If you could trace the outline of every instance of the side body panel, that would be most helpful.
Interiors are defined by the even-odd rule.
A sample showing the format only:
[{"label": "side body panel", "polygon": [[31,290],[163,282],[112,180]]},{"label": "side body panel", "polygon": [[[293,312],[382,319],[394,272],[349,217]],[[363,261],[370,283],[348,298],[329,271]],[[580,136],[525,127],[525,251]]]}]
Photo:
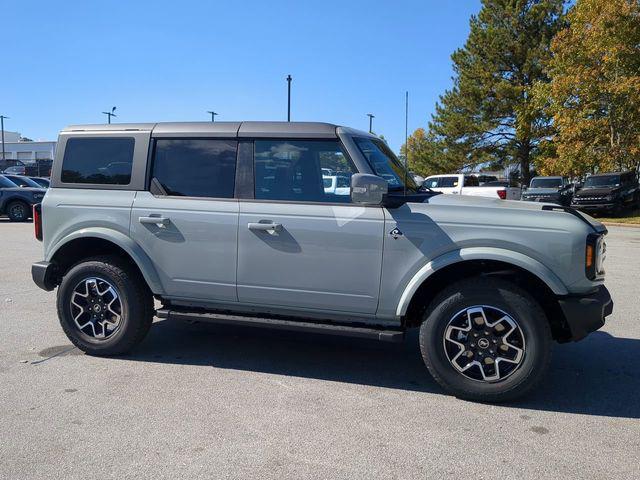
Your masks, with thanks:
[{"label": "side body panel", "polygon": [[[238,218],[238,201],[233,199],[223,200],[196,198],[181,198],[156,196],[146,191],[137,193],[131,214],[131,236],[152,260],[158,273],[162,286],[167,296],[219,302],[236,302],[236,273]],[[141,224],[140,217],[162,217],[168,220],[167,225]]]},{"label": "side body panel", "polygon": [[399,318],[418,285],[431,274],[441,268],[460,261],[479,259],[497,260],[519,266],[538,276],[558,295],[585,292],[594,288],[594,283],[587,280],[584,273],[584,247],[589,228],[569,214],[533,210],[528,203],[484,200],[480,203],[468,197],[442,196],[433,197],[429,203],[410,203],[396,209],[385,209],[385,233],[398,228],[403,235],[385,240],[383,271],[378,316],[382,319]]},{"label": "side body panel", "polygon": [[[238,296],[240,302],[305,309],[374,315],[377,308],[381,269],[384,219],[382,208],[361,207],[352,205],[298,204],[246,200],[241,202],[238,241]],[[247,225],[259,222],[274,222],[282,226],[279,232],[252,230]]]}]

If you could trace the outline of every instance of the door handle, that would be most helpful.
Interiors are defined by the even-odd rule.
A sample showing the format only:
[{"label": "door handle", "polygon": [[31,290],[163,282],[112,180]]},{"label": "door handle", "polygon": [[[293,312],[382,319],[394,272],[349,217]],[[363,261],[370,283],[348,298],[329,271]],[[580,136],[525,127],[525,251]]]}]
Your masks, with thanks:
[{"label": "door handle", "polygon": [[165,217],[159,216],[149,216],[145,217],[139,217],[139,222],[142,224],[151,224],[156,225],[160,227],[165,227],[170,223],[170,219]]},{"label": "door handle", "polygon": [[270,233],[270,234],[274,234],[282,230],[282,225],[278,223],[269,223],[253,222],[249,222],[248,225],[248,229],[254,231],[266,231]]}]

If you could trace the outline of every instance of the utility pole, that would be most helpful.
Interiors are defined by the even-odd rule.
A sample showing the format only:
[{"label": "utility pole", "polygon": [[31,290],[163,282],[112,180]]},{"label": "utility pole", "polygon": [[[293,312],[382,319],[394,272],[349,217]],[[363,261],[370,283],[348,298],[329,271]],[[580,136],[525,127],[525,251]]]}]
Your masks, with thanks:
[{"label": "utility pole", "polygon": [[369,118],[369,133],[373,133],[372,130],[372,121],[374,117],[375,119],[375,115],[368,113],[367,115]]},{"label": "utility pole", "polygon": [[4,130],[4,119],[7,119],[11,118],[3,115],[0,115],[1,134],[2,148],[2,159],[3,165],[4,167],[5,157],[5,149]]},{"label": "utility pole", "polygon": [[286,78],[288,85],[288,91],[287,112],[287,121],[290,122],[291,120],[291,86],[292,78],[290,74],[286,77]]},{"label": "utility pole", "polygon": [[207,111],[207,113],[211,114],[211,122],[214,122],[215,120],[215,116],[220,114],[216,113],[218,112],[211,111]]},{"label": "utility pole", "polygon": [[108,124],[111,124],[111,117],[115,117],[118,116],[114,113],[116,109],[115,105],[110,112],[101,112],[104,114],[108,116]]},{"label": "utility pole", "polygon": [[405,93],[405,149],[404,168],[405,172],[404,189],[404,194],[406,197],[406,191],[408,168],[408,157],[409,153],[408,142],[408,113],[409,103],[408,102],[409,94],[407,90]]}]

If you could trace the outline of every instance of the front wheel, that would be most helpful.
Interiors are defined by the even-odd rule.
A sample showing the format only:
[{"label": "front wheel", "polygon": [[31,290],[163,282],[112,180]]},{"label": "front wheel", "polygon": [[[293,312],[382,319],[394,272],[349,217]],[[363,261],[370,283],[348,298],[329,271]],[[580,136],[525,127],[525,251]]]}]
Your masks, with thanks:
[{"label": "front wheel", "polygon": [[88,259],[74,266],[64,276],[57,293],[57,307],[60,323],[66,335],[78,348],[89,354],[96,355],[114,355],[126,353],[144,338],[153,320],[153,297],[140,275],[134,268],[116,257],[108,256]]},{"label": "front wheel", "polygon": [[486,277],[477,277],[456,283],[438,295],[432,303],[420,328],[420,347],[425,364],[436,381],[448,391],[461,398],[478,401],[500,402],[513,400],[531,391],[544,376],[551,357],[551,334],[547,319],[539,304],[525,292],[514,284],[501,279]]}]

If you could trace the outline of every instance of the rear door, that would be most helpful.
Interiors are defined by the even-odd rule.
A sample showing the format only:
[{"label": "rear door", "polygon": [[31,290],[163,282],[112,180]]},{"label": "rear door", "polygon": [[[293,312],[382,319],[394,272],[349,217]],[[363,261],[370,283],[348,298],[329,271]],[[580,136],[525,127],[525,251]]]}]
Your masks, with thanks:
[{"label": "rear door", "polygon": [[167,296],[217,302],[237,302],[236,285],[237,237],[239,204],[234,195],[237,147],[237,139],[209,138],[175,138],[155,138],[153,148],[150,175],[150,186],[148,191],[138,192],[134,201],[131,219],[131,237],[139,243],[153,261]]},{"label": "rear door", "polygon": [[349,178],[356,171],[337,139],[329,140],[277,140],[255,140],[254,149],[252,198],[241,200],[238,236],[238,295],[240,303],[266,305],[298,309],[374,314],[377,308],[381,271],[384,219],[382,207],[364,207],[351,204],[349,191],[344,189],[324,190],[322,168],[331,169],[337,177]]}]

